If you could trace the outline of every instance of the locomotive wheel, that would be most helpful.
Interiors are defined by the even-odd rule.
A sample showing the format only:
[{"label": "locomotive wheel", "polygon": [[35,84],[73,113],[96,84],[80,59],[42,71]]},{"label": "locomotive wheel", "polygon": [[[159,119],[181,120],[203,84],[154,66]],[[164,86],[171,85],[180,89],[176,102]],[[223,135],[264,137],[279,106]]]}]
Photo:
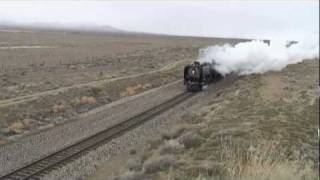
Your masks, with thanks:
[{"label": "locomotive wheel", "polygon": [[192,92],[192,89],[190,85],[187,85],[186,88],[188,92]]},{"label": "locomotive wheel", "polygon": [[187,85],[186,87],[188,92],[194,92],[201,91],[203,87],[201,86],[203,85]]}]

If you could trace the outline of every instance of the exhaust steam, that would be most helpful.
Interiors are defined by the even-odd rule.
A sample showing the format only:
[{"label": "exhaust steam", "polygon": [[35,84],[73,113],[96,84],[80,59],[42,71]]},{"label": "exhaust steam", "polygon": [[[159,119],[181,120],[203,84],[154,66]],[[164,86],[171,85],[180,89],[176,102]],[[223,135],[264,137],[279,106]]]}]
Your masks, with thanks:
[{"label": "exhaust steam", "polygon": [[233,46],[227,44],[220,46],[210,46],[204,49],[200,50],[198,59],[196,60],[202,63],[207,62],[215,64],[215,69],[224,76],[230,73],[235,73],[239,75],[243,75],[264,73],[268,71],[279,71],[285,67],[290,64],[294,64],[302,61],[306,59],[310,59],[319,58],[319,34],[316,35],[293,44],[288,44],[288,42],[283,42],[279,41],[271,40],[270,46],[262,41],[254,40],[249,42],[245,42],[239,43]]}]

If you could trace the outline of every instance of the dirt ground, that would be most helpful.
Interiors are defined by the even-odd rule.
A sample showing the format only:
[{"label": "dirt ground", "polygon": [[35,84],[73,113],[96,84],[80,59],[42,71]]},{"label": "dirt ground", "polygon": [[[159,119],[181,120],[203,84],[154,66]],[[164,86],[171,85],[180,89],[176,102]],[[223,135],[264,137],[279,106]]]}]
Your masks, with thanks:
[{"label": "dirt ground", "polygon": [[63,31],[35,30],[30,29],[26,30],[8,30],[0,31],[0,145],[9,142],[26,135],[49,128],[75,118],[82,113],[127,96],[131,96],[140,92],[169,83],[181,78],[183,66],[196,58],[199,48],[214,44],[222,44],[227,42],[232,44],[244,40],[233,39],[184,37],[138,34],[81,32]]},{"label": "dirt ground", "polygon": [[[237,81],[225,89],[218,92],[205,92],[200,100],[196,102],[198,105],[181,114],[179,118],[171,118],[170,122],[177,122],[169,128],[163,130],[161,134],[156,137],[151,138],[145,146],[124,157],[129,157],[129,160],[118,159],[112,160],[99,168],[97,172],[87,178],[96,180],[101,179],[157,179],[161,180],[168,179],[200,179],[204,180],[223,179],[261,179],[265,180],[270,179],[288,180],[297,179],[318,179],[319,175],[319,77],[319,59],[314,59],[291,65],[279,72],[269,72],[259,75],[252,75],[240,77]],[[111,167],[113,160],[118,168],[113,168],[112,174],[106,169]]]}]

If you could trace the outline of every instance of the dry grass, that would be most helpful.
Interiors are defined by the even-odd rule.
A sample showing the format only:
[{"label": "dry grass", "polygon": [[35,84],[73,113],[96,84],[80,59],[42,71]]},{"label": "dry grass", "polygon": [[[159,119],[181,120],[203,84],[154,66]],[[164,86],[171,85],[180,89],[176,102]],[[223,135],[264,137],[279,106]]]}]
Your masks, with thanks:
[{"label": "dry grass", "polygon": [[[238,144],[228,141],[222,143],[221,150],[221,159],[224,164],[225,172],[225,176],[230,179],[234,179],[257,180],[255,179],[264,180],[306,180],[317,179],[318,175],[315,169],[312,168],[312,165],[302,161],[298,159],[296,160],[288,160],[286,155],[286,151],[282,148],[278,142],[270,142],[262,143],[254,147],[252,145],[246,150]],[[206,178],[209,179],[215,179],[213,178]]]},{"label": "dry grass", "polygon": [[[265,180],[317,180],[319,176],[317,169],[313,167],[313,163],[308,163],[299,159],[289,161],[286,155],[286,150],[280,147],[280,143],[276,142],[266,142],[255,145],[247,146],[242,143],[236,143],[229,140],[223,142],[222,140],[220,152],[221,163],[206,160],[202,161],[192,161],[185,163],[189,165],[180,176],[178,171],[167,171],[167,179],[173,180],[177,178],[187,180]],[[194,176],[195,174],[199,175]]]}]

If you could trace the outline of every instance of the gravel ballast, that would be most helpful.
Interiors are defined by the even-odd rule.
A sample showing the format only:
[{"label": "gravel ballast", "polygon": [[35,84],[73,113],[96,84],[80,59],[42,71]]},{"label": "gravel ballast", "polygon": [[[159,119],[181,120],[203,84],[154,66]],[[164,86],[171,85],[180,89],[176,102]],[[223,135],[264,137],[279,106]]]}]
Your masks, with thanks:
[{"label": "gravel ballast", "polygon": [[94,134],[102,130],[112,126],[144,111],[149,108],[160,104],[183,92],[184,88],[181,81],[179,81],[133,96],[121,99],[121,100],[106,105],[93,110],[87,113],[79,115],[77,119],[48,130],[29,136],[24,137],[13,143],[5,145],[0,147],[0,175],[3,175],[11,171],[56,151]]},{"label": "gravel ballast", "polygon": [[[179,123],[179,120],[181,120],[181,116],[187,112],[193,109],[197,109],[209,102],[213,100],[216,96],[222,92],[222,87],[225,87],[225,85],[230,83],[230,81],[228,80],[218,84],[214,86],[209,87],[206,91],[202,92],[167,111],[138,127],[125,134],[120,137],[115,139],[91,152],[56,171],[54,171],[44,177],[44,179],[56,180],[61,179],[68,179],[72,180],[79,179],[87,179],[91,175],[104,163],[112,158],[114,159],[118,156],[129,153],[130,149],[138,147],[143,147],[147,143],[148,138],[158,136],[164,129],[168,129],[172,124]],[[114,179],[110,176],[109,177],[105,177],[102,179]],[[234,80],[234,78],[230,78],[231,82]],[[94,176],[89,179],[95,179]],[[140,149],[136,149],[137,151]]]}]

